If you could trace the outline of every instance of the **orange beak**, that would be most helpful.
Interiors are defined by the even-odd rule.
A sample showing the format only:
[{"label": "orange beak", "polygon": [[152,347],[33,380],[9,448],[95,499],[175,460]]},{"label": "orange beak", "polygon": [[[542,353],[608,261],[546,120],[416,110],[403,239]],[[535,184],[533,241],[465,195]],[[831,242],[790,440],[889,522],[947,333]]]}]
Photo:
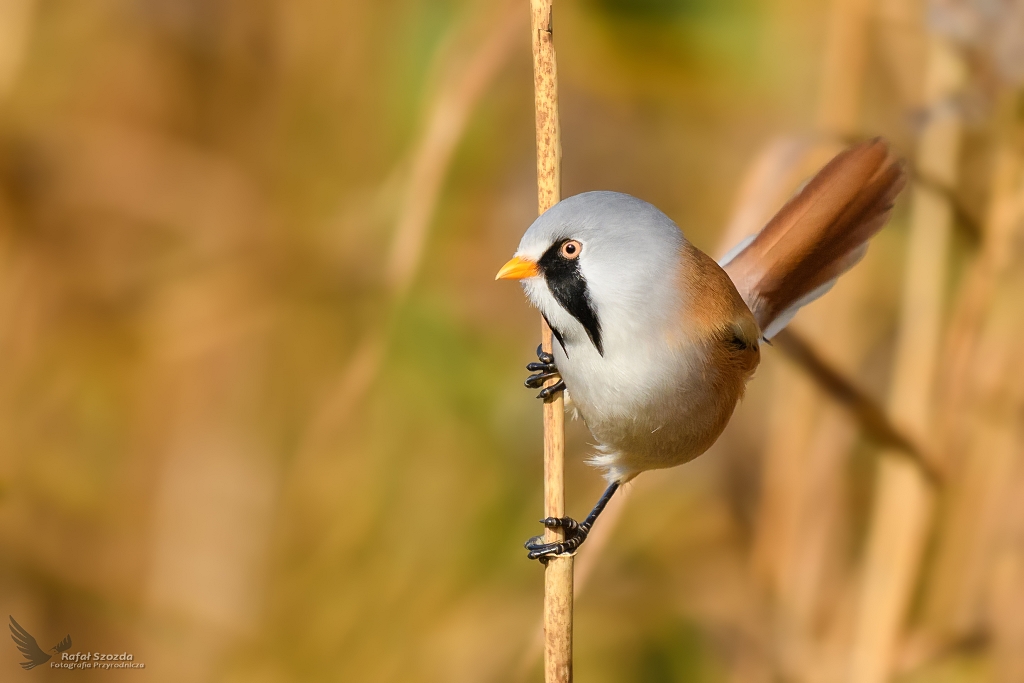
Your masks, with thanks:
[{"label": "orange beak", "polygon": [[499,270],[496,276],[495,280],[504,279],[520,280],[538,275],[540,271],[537,264],[533,261],[517,257],[513,257]]}]

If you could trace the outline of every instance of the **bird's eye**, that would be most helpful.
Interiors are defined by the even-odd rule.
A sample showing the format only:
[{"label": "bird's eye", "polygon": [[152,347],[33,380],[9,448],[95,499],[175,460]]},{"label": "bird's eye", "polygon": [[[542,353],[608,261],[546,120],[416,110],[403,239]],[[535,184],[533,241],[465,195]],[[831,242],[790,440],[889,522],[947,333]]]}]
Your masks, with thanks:
[{"label": "bird's eye", "polygon": [[567,259],[573,260],[579,257],[582,247],[582,246],[577,240],[568,240],[560,247],[560,255]]}]

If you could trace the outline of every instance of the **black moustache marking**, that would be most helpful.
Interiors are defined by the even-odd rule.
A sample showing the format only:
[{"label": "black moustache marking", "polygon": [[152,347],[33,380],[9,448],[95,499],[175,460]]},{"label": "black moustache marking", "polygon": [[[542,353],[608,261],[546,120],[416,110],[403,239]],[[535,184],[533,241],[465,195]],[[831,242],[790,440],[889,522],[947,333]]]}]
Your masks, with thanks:
[{"label": "black moustache marking", "polygon": [[[600,322],[590,300],[586,281],[579,269],[579,258],[568,259],[561,255],[561,245],[570,240],[561,240],[552,245],[539,260],[538,263],[551,293],[562,307],[581,323],[598,352],[603,356],[603,350]],[[561,335],[553,330],[558,340],[562,343]]]}]

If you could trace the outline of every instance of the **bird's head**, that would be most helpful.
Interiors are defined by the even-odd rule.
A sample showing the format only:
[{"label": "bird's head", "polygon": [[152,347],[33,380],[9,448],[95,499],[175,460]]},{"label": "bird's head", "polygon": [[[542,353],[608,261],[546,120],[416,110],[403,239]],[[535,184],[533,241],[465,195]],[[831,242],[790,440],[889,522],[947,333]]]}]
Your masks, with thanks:
[{"label": "bird's head", "polygon": [[525,233],[513,258],[500,269],[495,279],[520,279],[528,297],[566,342],[590,342],[602,356],[609,336],[626,339],[651,331],[652,318],[666,318],[677,303],[675,279],[678,272],[680,251],[685,241],[681,232],[671,220],[651,204],[625,194],[601,191],[579,194],[561,201],[538,218]]}]

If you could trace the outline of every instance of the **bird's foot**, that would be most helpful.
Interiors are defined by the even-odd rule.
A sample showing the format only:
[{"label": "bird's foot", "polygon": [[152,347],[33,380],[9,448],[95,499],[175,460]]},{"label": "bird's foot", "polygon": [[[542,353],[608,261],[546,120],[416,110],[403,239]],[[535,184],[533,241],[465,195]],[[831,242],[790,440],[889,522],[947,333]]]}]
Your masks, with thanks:
[{"label": "bird's foot", "polygon": [[537,356],[540,362],[531,362],[525,367],[529,372],[536,373],[529,376],[525,382],[526,388],[540,388],[547,380],[558,377],[558,382],[541,390],[537,398],[545,399],[566,388],[565,384],[561,379],[552,354],[544,352],[541,346],[537,347]]},{"label": "bird's foot", "polygon": [[587,538],[591,527],[585,522],[581,524],[569,517],[548,517],[539,522],[546,527],[552,529],[565,529],[565,541],[544,543],[542,535],[533,537],[523,545],[528,551],[528,559],[536,559],[546,564],[547,560],[553,556],[568,555],[573,555]]}]

